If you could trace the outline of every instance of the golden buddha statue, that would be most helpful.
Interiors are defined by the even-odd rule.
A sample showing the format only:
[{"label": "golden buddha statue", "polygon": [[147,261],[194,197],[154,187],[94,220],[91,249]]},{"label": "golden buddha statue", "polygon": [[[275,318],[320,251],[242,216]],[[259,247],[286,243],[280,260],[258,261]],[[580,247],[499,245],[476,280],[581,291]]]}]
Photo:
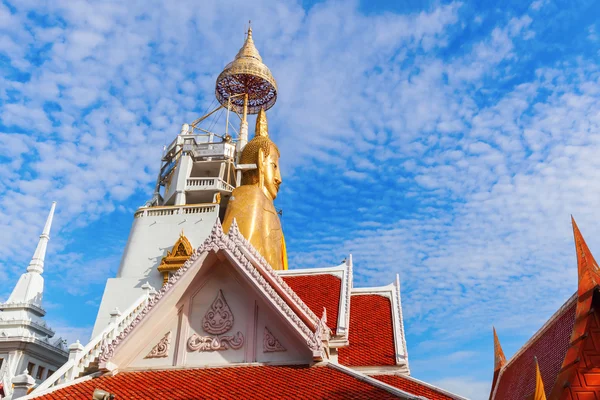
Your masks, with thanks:
[{"label": "golden buddha statue", "polygon": [[279,151],[276,145],[269,139],[266,112],[262,108],[258,114],[256,122],[255,137],[243,148],[240,158],[239,164],[255,164],[257,168],[243,171],[241,185],[232,192],[223,222],[223,227],[226,232],[235,219],[241,233],[259,252],[275,270],[287,269],[287,258],[283,234],[279,217],[273,203],[277,195],[281,181],[279,166]]}]

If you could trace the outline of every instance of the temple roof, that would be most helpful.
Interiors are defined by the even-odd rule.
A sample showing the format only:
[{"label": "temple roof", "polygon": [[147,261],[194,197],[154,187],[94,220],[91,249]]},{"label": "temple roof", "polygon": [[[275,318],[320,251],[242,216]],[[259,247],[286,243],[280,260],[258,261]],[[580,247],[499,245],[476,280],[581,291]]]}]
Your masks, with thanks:
[{"label": "temple roof", "polygon": [[[351,399],[416,399],[415,396],[378,385],[373,379],[362,379],[332,366],[254,366],[238,367],[134,372],[125,372],[112,376],[107,376],[88,380],[60,389],[36,398],[47,400],[67,399],[72,400],[90,400],[94,389],[100,389],[115,394],[117,399],[161,399],[184,400],[198,398],[199,394],[206,400],[227,398],[250,399],[283,399],[298,398],[299,393],[304,398]],[[274,390],[267,390],[267,385]]]},{"label": "temple roof", "polygon": [[336,332],[338,319],[342,279],[334,275],[327,273],[291,276],[282,275],[283,279],[314,313],[318,315],[322,314],[324,307],[327,311],[327,326],[334,332]]},{"label": "temple roof", "polygon": [[563,363],[569,344],[569,339],[575,322],[576,296],[572,296],[547,322],[507,363],[501,370],[496,390],[493,398],[505,400],[523,400],[534,393],[536,376],[535,371],[534,357],[538,357],[538,362],[547,392],[549,394]]},{"label": "temple roof", "polygon": [[[597,294],[600,281],[599,268],[576,223],[572,220],[578,270],[578,290],[510,360],[501,368],[496,382],[497,368],[494,374],[494,383],[490,399],[515,400],[530,399],[541,384],[537,381],[541,373],[545,394],[549,399],[572,398],[577,393],[595,396],[600,394],[600,390],[596,384],[588,379],[594,379],[600,369],[600,352],[599,348],[600,336],[597,319],[599,314],[597,308],[600,303],[600,298]],[[541,390],[537,390],[536,399],[541,398]],[[539,374],[536,372],[539,364]]]},{"label": "temple roof", "polygon": [[341,364],[354,367],[361,366],[391,366],[396,365],[392,312],[390,299],[377,294],[351,295],[349,338],[350,346],[339,349],[339,360]]}]

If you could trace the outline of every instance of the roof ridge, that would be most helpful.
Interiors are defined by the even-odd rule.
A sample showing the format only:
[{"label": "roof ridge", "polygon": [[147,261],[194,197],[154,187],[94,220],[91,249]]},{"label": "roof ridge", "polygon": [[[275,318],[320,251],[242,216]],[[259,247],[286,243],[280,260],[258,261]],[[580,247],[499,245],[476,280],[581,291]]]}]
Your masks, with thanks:
[{"label": "roof ridge", "polygon": [[[518,351],[510,357],[506,363],[502,368],[501,371],[505,370],[515,360],[526,350],[549,328],[551,324],[563,314],[572,304],[576,302],[577,298],[577,291],[572,296],[568,298],[564,304],[540,327]],[[500,380],[500,377],[497,379]]]},{"label": "roof ridge", "polygon": [[464,397],[448,391],[444,389],[416,378],[409,375],[399,374],[395,373],[393,374],[385,374],[373,375],[376,376],[397,376],[417,383],[422,385],[458,400],[469,400]]},{"label": "roof ridge", "polygon": [[393,394],[401,396],[401,398],[408,399],[413,400],[411,399],[420,400],[424,398],[404,391],[391,385],[372,377],[357,371],[344,365],[327,361],[326,366],[333,368],[337,370],[369,384],[372,386],[385,390]]},{"label": "roof ridge", "polygon": [[283,277],[284,276],[297,275],[304,276],[303,274],[311,275],[328,274],[333,274],[337,272],[343,272],[347,268],[346,264],[340,264],[340,265],[329,267],[300,268],[296,269],[295,268],[286,270],[276,270],[277,274]]}]

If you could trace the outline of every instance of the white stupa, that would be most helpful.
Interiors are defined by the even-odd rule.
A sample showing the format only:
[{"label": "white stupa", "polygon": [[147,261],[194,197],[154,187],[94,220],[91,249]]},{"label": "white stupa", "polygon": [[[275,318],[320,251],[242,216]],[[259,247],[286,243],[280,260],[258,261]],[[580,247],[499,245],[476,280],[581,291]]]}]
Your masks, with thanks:
[{"label": "white stupa", "polygon": [[43,318],[46,313],[42,306],[42,300],[44,288],[44,280],[42,276],[46,251],[56,202],[53,202],[47,219],[34,254],[27,268],[27,272],[23,273],[6,302],[0,304],[0,385],[5,395],[10,395],[12,390],[12,378],[26,370],[40,383],[65,363],[68,357],[68,352],[62,338],[53,339],[55,332],[47,325]]}]

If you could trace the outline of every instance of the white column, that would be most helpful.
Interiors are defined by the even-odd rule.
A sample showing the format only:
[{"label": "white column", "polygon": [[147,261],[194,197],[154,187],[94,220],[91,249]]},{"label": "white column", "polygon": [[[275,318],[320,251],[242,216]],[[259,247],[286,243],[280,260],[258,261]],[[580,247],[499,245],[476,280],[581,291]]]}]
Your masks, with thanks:
[{"label": "white column", "polygon": [[176,196],[175,201],[175,205],[186,205],[186,196],[185,192],[187,180],[190,174],[191,170],[193,164],[191,156],[187,154],[182,155],[180,160],[175,183],[176,187],[175,188]]}]

